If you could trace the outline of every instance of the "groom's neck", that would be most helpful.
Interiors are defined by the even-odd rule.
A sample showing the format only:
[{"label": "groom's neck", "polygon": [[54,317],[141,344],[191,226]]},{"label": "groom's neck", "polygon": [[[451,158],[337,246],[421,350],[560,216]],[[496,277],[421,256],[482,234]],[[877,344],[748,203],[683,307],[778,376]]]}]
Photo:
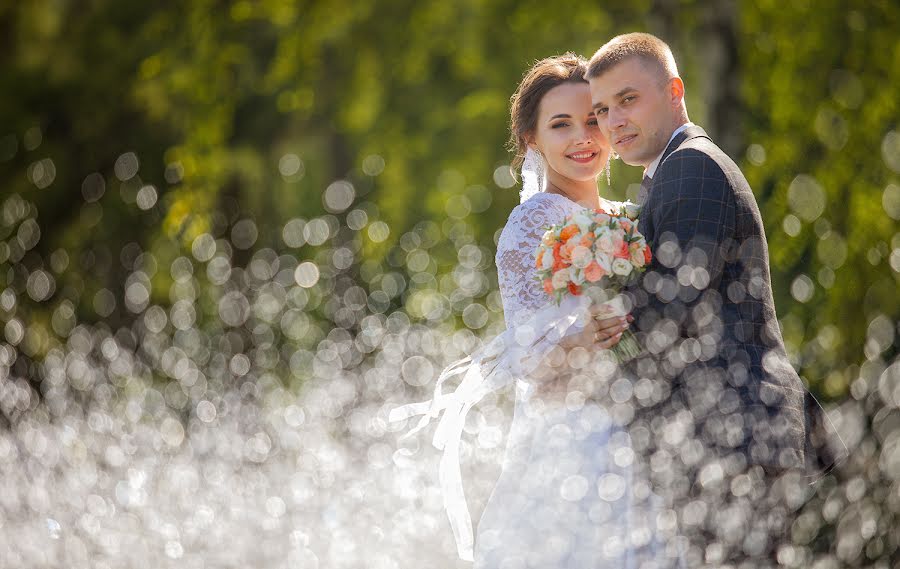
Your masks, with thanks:
[{"label": "groom's neck", "polygon": [[671,128],[667,129],[668,131],[663,143],[657,153],[649,163],[643,165],[645,175],[647,175],[649,170],[653,164],[658,162],[665,150],[671,142],[675,132],[682,127],[690,122],[687,116],[686,112],[685,112],[678,115],[673,122]]}]

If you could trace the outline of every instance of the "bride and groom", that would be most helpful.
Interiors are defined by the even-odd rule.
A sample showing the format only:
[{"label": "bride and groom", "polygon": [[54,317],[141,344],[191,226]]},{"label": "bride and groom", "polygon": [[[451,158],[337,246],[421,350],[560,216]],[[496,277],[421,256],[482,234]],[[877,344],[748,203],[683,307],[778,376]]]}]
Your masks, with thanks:
[{"label": "bride and groom", "polygon": [[[572,54],[539,60],[525,76],[511,100],[511,142],[523,180],[522,202],[513,210],[499,240],[496,263],[507,328],[502,337],[442,373],[433,400],[394,409],[391,421],[424,414],[415,432],[443,412],[433,443],[444,451],[440,467],[441,486],[460,556],[485,569],[544,567],[659,567],[711,565],[754,559],[754,567],[774,563],[778,543],[789,529],[788,518],[808,487],[806,475],[832,463],[812,432],[823,415],[787,359],[775,313],[763,223],[752,191],[737,165],[687,116],[684,85],[669,47],[654,35],[635,33],[616,37],[599,49],[589,62]],[[625,293],[632,307],[627,317],[606,315],[595,309],[575,327],[571,318],[556,337],[542,328],[562,328],[535,273],[535,252],[546,227],[586,208],[607,206],[597,192],[597,182],[613,155],[644,170],[638,227],[654,253],[648,271]],[[488,393],[514,383],[517,401],[500,474],[474,535],[459,473],[458,447],[466,412]],[[630,327],[642,345],[642,355],[622,367],[593,355],[612,347]],[[455,393],[441,394],[441,384],[454,375],[464,376]]]}]

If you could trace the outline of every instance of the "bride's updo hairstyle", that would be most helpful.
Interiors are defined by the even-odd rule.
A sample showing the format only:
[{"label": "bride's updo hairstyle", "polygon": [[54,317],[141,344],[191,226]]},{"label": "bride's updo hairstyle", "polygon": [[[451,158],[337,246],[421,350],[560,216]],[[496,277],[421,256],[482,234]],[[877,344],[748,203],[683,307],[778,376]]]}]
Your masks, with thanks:
[{"label": "bride's updo hairstyle", "polygon": [[568,51],[563,55],[550,57],[537,61],[525,75],[511,98],[511,113],[509,150],[515,153],[511,166],[512,172],[517,173],[521,166],[528,148],[526,139],[535,132],[540,103],[546,93],[560,84],[586,82],[587,62],[584,58]]}]

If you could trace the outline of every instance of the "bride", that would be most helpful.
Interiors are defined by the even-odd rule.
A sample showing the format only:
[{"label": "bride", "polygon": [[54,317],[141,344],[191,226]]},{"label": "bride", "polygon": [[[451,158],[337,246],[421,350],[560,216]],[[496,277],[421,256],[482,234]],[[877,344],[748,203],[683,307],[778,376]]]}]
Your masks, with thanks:
[{"label": "bride", "polygon": [[[575,308],[555,305],[536,279],[535,252],[546,228],[585,208],[607,208],[613,205],[598,196],[597,181],[604,169],[608,172],[611,151],[593,116],[585,60],[573,53],[540,60],[527,72],[511,100],[511,145],[517,153],[513,165],[522,165],[521,203],[512,211],[499,239],[496,262],[507,330],[483,350],[443,371],[432,401],[406,405],[391,412],[392,421],[425,414],[413,434],[439,413],[444,412],[433,442],[444,450],[439,471],[445,502],[461,558],[474,561],[475,569],[578,568],[637,567],[650,555],[663,567],[661,537],[647,504],[655,504],[648,487],[635,481],[632,467],[635,460],[623,423],[628,414],[616,403],[619,373],[603,351],[617,344],[631,317],[603,315],[597,306]],[[458,445],[466,412],[487,393],[514,382],[517,399],[500,477],[487,503],[474,536],[459,474]],[[465,376],[454,394],[441,394],[441,384],[451,375]]]}]

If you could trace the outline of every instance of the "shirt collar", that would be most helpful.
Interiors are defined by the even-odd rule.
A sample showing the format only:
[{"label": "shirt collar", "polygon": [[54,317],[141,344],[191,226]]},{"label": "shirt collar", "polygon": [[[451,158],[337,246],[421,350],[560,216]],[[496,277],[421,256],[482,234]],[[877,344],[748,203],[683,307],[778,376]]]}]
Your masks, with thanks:
[{"label": "shirt collar", "polygon": [[669,140],[660,153],[653,162],[649,164],[645,171],[645,176],[651,178],[654,176],[655,172],[658,167],[663,154],[668,145],[674,138],[688,127],[694,124],[691,122],[687,122],[676,129],[672,134]]}]

